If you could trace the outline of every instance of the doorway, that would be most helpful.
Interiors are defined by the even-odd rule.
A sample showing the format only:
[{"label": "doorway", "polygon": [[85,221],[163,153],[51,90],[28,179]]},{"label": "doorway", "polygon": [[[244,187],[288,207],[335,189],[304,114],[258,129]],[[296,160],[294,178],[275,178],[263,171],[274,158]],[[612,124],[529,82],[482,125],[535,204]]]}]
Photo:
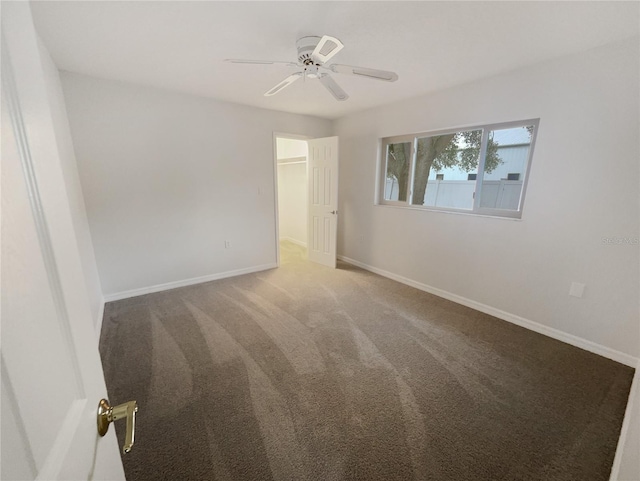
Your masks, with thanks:
[{"label": "doorway", "polygon": [[280,265],[280,243],[284,242],[292,244],[304,250],[306,256],[308,229],[307,219],[308,215],[308,179],[307,175],[308,155],[308,145],[304,137],[284,134],[277,134],[275,137],[277,189],[277,209],[278,257],[277,261]]}]

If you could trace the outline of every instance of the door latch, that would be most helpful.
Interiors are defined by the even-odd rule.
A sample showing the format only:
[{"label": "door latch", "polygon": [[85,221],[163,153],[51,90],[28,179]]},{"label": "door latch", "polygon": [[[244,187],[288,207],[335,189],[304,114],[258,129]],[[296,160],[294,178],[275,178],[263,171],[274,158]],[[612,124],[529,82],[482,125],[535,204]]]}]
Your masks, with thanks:
[{"label": "door latch", "polygon": [[106,399],[102,399],[99,403],[97,415],[97,424],[99,436],[103,436],[107,433],[110,423],[126,417],[126,431],[125,440],[123,448],[123,453],[129,453],[134,444],[135,428],[135,418],[138,407],[136,401],[131,401],[112,407]]}]

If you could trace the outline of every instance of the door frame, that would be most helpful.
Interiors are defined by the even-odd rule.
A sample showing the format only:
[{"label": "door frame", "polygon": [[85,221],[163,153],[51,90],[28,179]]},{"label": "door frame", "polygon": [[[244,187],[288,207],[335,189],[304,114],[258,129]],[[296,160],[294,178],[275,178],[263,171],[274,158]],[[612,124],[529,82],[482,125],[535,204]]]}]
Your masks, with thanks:
[{"label": "door frame", "polygon": [[[276,264],[279,269],[280,265],[280,256],[279,233],[279,215],[278,192],[278,179],[277,138],[281,138],[295,140],[302,140],[306,141],[312,139],[312,136],[273,131],[273,146],[274,186],[274,209],[275,231],[276,260]],[[307,154],[306,176],[308,180],[308,156]]]}]

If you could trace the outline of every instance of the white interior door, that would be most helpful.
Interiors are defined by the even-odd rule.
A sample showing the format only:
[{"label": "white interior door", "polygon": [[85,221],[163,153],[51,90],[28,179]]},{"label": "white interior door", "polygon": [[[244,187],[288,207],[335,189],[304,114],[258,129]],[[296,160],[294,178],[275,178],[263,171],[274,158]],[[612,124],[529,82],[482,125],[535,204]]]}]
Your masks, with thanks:
[{"label": "white interior door", "polygon": [[107,396],[86,287],[58,150],[46,76],[28,2],[3,2],[2,25],[1,213],[2,217],[1,253],[1,299],[2,333],[0,350],[2,374],[1,479],[33,480],[124,479],[124,474],[113,427],[104,438],[98,435],[96,413],[99,400]]},{"label": "white interior door", "polygon": [[334,268],[336,267],[337,245],[338,187],[338,137],[323,138],[308,140],[308,179],[309,183],[308,192],[309,196],[308,235],[308,256],[309,260]]}]

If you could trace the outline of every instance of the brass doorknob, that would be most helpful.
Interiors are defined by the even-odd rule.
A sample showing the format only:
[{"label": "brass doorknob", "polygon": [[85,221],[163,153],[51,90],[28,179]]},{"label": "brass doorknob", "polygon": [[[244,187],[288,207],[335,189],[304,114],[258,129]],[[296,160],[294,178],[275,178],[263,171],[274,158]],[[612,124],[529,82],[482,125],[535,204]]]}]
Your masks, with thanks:
[{"label": "brass doorknob", "polygon": [[97,424],[99,436],[103,436],[107,433],[110,423],[126,417],[126,429],[125,442],[123,448],[123,453],[129,453],[134,444],[135,428],[135,417],[138,407],[136,401],[131,401],[112,407],[106,399],[102,399],[99,403],[97,415]]}]

